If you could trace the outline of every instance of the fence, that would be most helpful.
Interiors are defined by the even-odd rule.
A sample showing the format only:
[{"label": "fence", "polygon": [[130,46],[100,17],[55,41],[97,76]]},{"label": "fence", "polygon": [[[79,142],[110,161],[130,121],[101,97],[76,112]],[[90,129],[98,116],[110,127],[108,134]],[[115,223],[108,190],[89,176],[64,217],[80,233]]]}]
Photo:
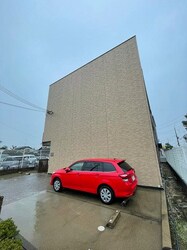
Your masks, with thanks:
[{"label": "fence", "polygon": [[173,169],[180,177],[184,182],[187,186],[187,146],[183,146],[179,147],[176,147],[170,150],[166,151],[165,152],[167,162],[168,162]]}]

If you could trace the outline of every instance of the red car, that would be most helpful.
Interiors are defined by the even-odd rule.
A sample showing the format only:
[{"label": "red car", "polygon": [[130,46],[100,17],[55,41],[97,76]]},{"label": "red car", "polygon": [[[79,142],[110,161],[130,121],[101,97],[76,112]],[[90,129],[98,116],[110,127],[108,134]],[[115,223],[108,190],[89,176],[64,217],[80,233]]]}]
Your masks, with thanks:
[{"label": "red car", "polygon": [[62,188],[67,188],[87,192],[99,195],[102,202],[106,204],[112,203],[115,197],[118,198],[127,198],[133,195],[135,192],[137,184],[137,178],[134,170],[125,160],[117,159],[84,159],[76,162],[66,168],[60,169],[54,172],[51,177],[50,183],[53,187],[56,192],[62,191]]}]

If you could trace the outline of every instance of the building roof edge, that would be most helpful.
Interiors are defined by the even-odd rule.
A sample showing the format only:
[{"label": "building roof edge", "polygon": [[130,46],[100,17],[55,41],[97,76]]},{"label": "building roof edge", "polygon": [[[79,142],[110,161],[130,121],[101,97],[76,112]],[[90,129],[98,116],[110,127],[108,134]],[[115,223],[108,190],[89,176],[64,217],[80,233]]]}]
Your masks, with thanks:
[{"label": "building roof edge", "polygon": [[111,49],[98,56],[85,64],[74,70],[61,78],[57,80],[48,86],[51,86],[57,83],[63,79],[77,71],[82,68],[96,60],[101,57],[115,49],[125,43],[132,39],[136,38],[136,35],[133,36],[128,39],[117,45]]}]

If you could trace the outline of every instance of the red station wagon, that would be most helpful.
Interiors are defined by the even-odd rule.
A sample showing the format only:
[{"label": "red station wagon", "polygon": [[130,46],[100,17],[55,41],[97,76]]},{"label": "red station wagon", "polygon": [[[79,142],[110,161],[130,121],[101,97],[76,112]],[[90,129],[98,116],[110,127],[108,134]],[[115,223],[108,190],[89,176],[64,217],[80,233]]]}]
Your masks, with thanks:
[{"label": "red station wagon", "polygon": [[54,172],[51,177],[50,184],[53,185],[54,190],[57,192],[61,191],[63,188],[67,188],[82,191],[99,195],[102,202],[106,204],[112,203],[115,197],[118,198],[128,198],[132,196],[135,192],[137,184],[137,178],[134,170],[125,160],[117,159],[86,159],[84,160],[80,160],[74,163],[66,168],[60,169]]}]

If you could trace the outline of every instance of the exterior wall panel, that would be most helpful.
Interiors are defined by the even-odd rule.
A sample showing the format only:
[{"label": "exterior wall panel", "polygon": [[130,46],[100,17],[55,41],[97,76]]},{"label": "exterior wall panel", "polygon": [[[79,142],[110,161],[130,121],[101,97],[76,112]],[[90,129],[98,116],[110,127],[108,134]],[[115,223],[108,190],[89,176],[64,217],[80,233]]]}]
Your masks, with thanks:
[{"label": "exterior wall panel", "polygon": [[53,84],[50,86],[48,102],[48,110],[52,110],[55,114],[46,116],[46,118],[43,141],[51,141],[51,151],[55,155],[49,159],[49,173],[58,168],[67,166],[74,161],[84,158],[100,157],[119,158],[124,158],[135,167],[139,180],[139,184],[151,186],[157,186],[161,184],[159,168],[151,122],[150,112],[144,82],[143,75],[140,63],[135,37],[134,37],[125,42]]}]

